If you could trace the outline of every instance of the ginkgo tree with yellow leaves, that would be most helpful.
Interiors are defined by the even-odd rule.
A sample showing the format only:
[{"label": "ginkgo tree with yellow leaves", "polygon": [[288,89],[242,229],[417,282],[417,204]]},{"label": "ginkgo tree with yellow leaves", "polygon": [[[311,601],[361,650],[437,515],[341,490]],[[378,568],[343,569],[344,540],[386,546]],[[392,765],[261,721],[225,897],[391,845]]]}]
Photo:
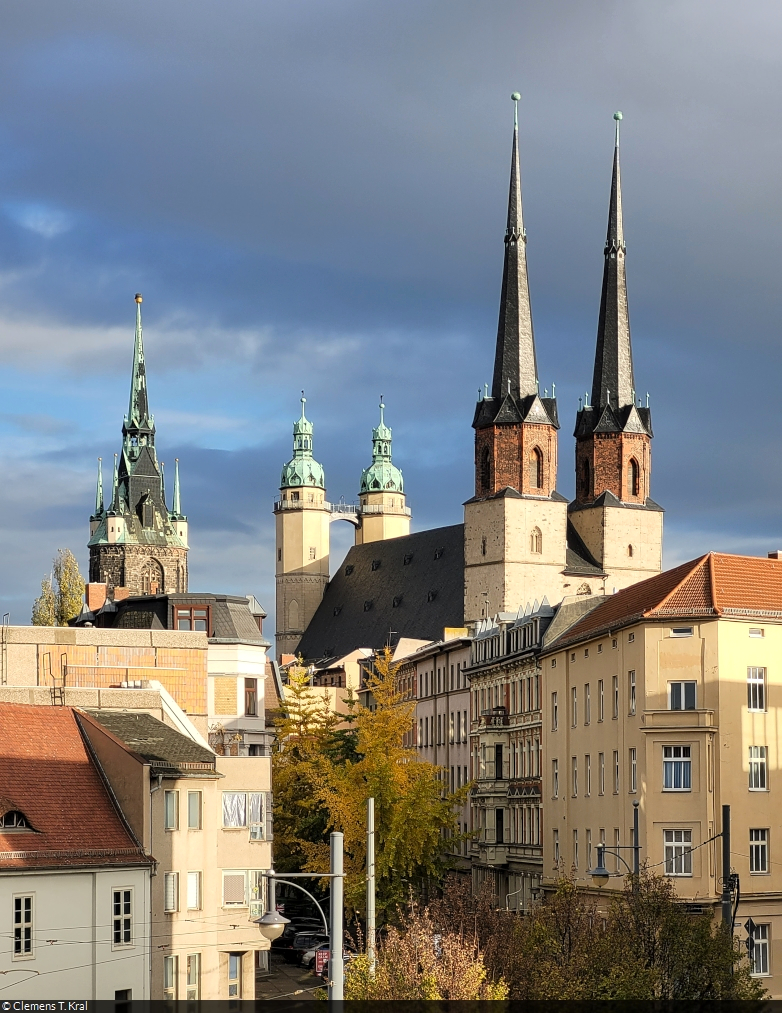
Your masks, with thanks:
[{"label": "ginkgo tree with yellow leaves", "polygon": [[348,698],[346,715],[334,715],[317,696],[302,665],[290,672],[285,699],[277,723],[277,743],[274,763],[275,819],[275,857],[279,868],[319,871],[328,867],[328,834],[335,830],[344,834],[346,884],[345,895],[347,909],[363,915],[365,900],[367,799],[375,798],[375,833],[377,916],[394,912],[400,903],[427,885],[440,880],[454,860],[446,849],[459,840],[457,818],[469,790],[466,786],[451,794],[441,768],[420,759],[416,747],[405,745],[404,738],[412,725],[415,703],[403,699],[398,683],[398,667],[388,649],[376,656],[365,680],[374,706],[365,707]]}]

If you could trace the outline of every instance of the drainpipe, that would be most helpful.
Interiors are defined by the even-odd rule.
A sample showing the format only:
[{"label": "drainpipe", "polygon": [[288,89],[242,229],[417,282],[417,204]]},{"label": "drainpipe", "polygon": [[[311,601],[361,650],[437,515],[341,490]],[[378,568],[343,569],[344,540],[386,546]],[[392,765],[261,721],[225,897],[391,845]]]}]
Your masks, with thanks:
[{"label": "drainpipe", "polygon": [[[152,887],[151,878],[157,873],[157,862],[150,873],[149,881],[149,930],[148,941],[149,963],[149,999],[152,1000],[152,933],[153,921],[152,898]],[[149,854],[152,854],[153,832],[153,794],[161,788],[163,778],[159,773],[157,776],[157,784],[150,787],[149,841]]]}]

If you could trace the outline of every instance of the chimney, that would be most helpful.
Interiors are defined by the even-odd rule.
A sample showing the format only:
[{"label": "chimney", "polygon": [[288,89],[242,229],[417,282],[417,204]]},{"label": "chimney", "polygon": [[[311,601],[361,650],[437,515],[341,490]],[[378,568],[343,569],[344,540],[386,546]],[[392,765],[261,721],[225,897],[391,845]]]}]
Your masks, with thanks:
[{"label": "chimney", "polygon": [[106,583],[89,583],[85,585],[85,600],[88,610],[92,612],[99,611],[106,601],[108,588]]}]

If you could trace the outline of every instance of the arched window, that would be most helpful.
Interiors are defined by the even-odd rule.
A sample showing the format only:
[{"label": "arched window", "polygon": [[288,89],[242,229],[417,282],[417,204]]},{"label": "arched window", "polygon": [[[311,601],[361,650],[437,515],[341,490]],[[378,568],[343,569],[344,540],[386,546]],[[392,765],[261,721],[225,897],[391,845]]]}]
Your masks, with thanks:
[{"label": "arched window", "polygon": [[156,560],[149,560],[145,565],[141,575],[141,590],[142,594],[157,594],[163,592],[163,568]]},{"label": "arched window", "polygon": [[581,484],[581,488],[584,495],[588,496],[590,491],[590,463],[588,458],[583,458],[581,462],[581,471],[580,476]]},{"label": "arched window", "polygon": [[640,470],[637,462],[635,459],[631,459],[629,463],[628,484],[628,494],[631,496],[638,496],[640,493]]},{"label": "arched window", "polygon": [[485,447],[482,452],[480,462],[480,479],[482,490],[487,492],[491,490],[491,456],[489,448]]},{"label": "arched window", "polygon": [[289,603],[288,612],[288,628],[291,630],[297,630],[299,626],[299,606],[297,601],[294,599]]},{"label": "arched window", "polygon": [[628,557],[632,557],[634,553],[632,544],[629,544],[627,550]]},{"label": "arched window", "polygon": [[482,537],[481,546],[481,553],[484,557],[486,555],[487,545],[486,536]]},{"label": "arched window", "polygon": [[532,450],[530,457],[530,486],[534,489],[539,489],[543,487],[543,456],[541,451],[537,447]]},{"label": "arched window", "polygon": [[531,532],[530,543],[531,552],[537,554],[542,553],[542,534],[539,528],[535,527]]}]

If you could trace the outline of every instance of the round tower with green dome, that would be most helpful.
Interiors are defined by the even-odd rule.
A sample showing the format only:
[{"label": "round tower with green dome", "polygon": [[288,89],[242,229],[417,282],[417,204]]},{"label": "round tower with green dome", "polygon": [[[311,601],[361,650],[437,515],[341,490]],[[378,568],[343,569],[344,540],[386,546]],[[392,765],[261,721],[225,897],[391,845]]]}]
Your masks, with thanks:
[{"label": "round tower with green dome", "polygon": [[385,406],[381,395],[379,424],[372,431],[372,464],[362,472],[359,496],[359,524],[356,530],[356,545],[410,534],[411,511],[406,505],[402,472],[392,463],[392,430],[385,424],[384,415]]},{"label": "round tower with green dome", "polygon": [[293,457],[282,467],[279,498],[274,507],[276,526],[276,647],[278,657],[295,654],[297,645],[319,605],[329,579],[329,527],[331,510],[326,498],[324,467],[313,458],[313,425],[305,415],[306,400],[302,391],[300,417],[293,425]]}]

